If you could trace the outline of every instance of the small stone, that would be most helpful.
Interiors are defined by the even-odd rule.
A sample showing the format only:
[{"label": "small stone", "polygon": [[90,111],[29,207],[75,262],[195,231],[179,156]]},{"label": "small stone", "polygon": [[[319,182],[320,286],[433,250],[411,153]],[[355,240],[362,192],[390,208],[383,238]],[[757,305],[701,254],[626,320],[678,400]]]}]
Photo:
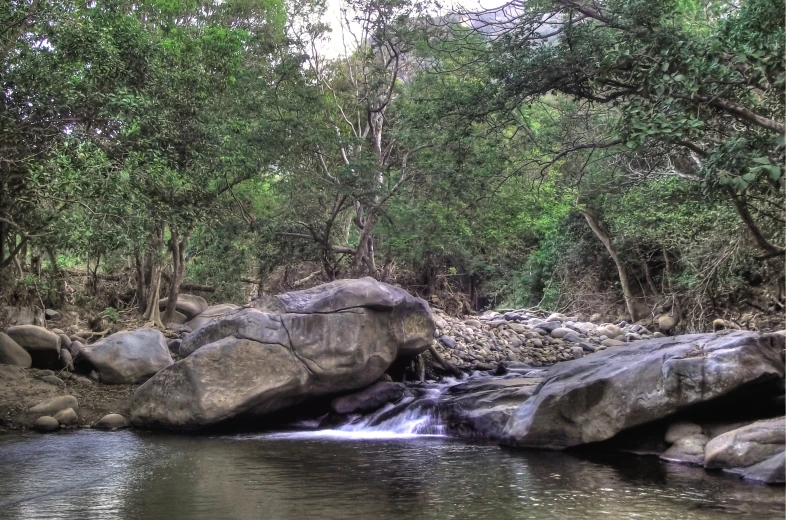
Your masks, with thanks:
[{"label": "small stone", "polygon": [[80,384],[87,385],[92,385],[93,381],[85,377],[81,376],[76,376],[72,379],[76,382]]},{"label": "small stone", "polygon": [[464,320],[464,323],[468,326],[479,329],[480,327],[481,329],[481,322],[477,320],[471,319],[467,320]]},{"label": "small stone", "polygon": [[96,382],[100,382],[101,380],[100,375],[96,370],[92,370],[88,375],[88,378]]},{"label": "small stone", "polygon": [[456,341],[452,338],[451,337],[446,335],[442,335],[439,339],[444,344],[448,347],[451,348],[455,348],[456,346]]},{"label": "small stone", "polygon": [[572,355],[574,360],[576,360],[582,358],[584,354],[584,350],[580,347],[572,347],[571,350]]},{"label": "small stone", "polygon": [[601,342],[602,344],[603,345],[607,347],[622,346],[623,346],[627,344],[625,342],[614,339],[606,339]]},{"label": "small stone", "polygon": [[93,428],[99,429],[112,430],[120,428],[125,428],[129,426],[128,420],[123,416],[119,414],[108,414],[103,417],[93,424]]},{"label": "small stone", "polygon": [[37,430],[43,432],[54,431],[59,430],[60,426],[59,422],[54,417],[50,416],[42,416],[35,420],[33,427]]},{"label": "small stone", "polygon": [[59,387],[63,387],[66,385],[65,384],[61,379],[56,376],[52,375],[53,376],[46,376],[40,379],[43,381],[47,383],[55,385]]},{"label": "small stone", "polygon": [[563,338],[565,341],[569,341],[575,343],[579,343],[581,342],[581,338],[575,333],[571,331],[571,332],[567,333]]},{"label": "small stone", "polygon": [[550,334],[552,338],[563,338],[568,334],[572,332],[570,329],[566,328],[559,327],[552,330]]},{"label": "small stone", "polygon": [[55,310],[51,309],[46,309],[45,312],[46,320],[51,321],[57,320],[61,318],[61,313]]},{"label": "small stone", "polygon": [[78,416],[73,408],[69,408],[60,411],[54,415],[54,419],[56,419],[60,425],[67,426],[75,426],[78,422]]}]

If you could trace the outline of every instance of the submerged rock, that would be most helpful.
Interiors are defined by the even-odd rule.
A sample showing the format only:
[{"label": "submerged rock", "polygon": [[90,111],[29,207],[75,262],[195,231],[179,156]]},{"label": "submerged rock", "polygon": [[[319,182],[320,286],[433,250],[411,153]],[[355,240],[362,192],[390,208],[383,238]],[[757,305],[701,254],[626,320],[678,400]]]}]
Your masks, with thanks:
[{"label": "submerged rock", "polygon": [[140,382],[155,374],[173,363],[165,338],[161,332],[155,329],[146,328],[133,331],[116,333],[84,349],[75,361],[76,365],[87,365],[96,369],[103,384],[131,384]]},{"label": "submerged rock", "polygon": [[317,396],[325,396],[365,387],[378,380],[398,356],[413,356],[427,349],[434,337],[434,323],[427,303],[395,287],[368,278],[357,280],[342,280],[303,291],[288,293],[258,301],[259,308],[248,308],[215,318],[185,337],[178,351],[184,359],[163,370],[136,390],[132,404],[131,423],[138,426],[178,429],[195,429],[240,416],[258,417]]},{"label": "submerged rock", "polygon": [[504,442],[514,446],[558,449],[606,440],[627,429],[665,417],[691,406],[763,384],[782,385],[784,374],[783,348],[785,339],[781,336],[736,331],[726,334],[690,335],[641,341],[627,347],[616,347],[581,359],[551,367],[542,385],[533,396],[518,408],[505,428]]}]

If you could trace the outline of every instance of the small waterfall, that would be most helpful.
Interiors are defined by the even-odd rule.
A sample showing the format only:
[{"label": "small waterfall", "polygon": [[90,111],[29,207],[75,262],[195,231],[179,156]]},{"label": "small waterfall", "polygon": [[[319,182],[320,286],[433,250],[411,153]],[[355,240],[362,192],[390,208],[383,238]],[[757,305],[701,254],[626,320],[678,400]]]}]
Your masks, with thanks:
[{"label": "small waterfall", "polygon": [[422,394],[405,399],[398,403],[391,403],[370,414],[359,418],[340,427],[339,431],[356,432],[385,432],[393,434],[414,435],[445,435],[445,428],[440,419],[438,409],[440,398],[445,387],[431,387],[424,390]]}]

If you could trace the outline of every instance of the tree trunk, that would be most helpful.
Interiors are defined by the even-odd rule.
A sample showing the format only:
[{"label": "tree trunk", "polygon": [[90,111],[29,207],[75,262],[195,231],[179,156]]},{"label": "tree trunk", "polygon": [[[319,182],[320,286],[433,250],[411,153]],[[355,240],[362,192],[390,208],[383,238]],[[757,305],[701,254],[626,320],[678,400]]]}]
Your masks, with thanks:
[{"label": "tree trunk", "polygon": [[641,263],[642,267],[648,287],[651,292],[653,296],[657,296],[658,292],[653,280],[647,259],[647,258],[640,254]]},{"label": "tree trunk", "polygon": [[749,211],[747,206],[747,202],[741,197],[734,193],[733,189],[729,188],[727,190],[741,218],[753,236],[755,241],[759,248],[765,252],[764,258],[770,258],[786,254],[786,250],[782,247],[770,243],[759,228]]},{"label": "tree trunk", "polygon": [[637,316],[633,304],[632,294],[628,277],[625,268],[620,259],[611,241],[610,237],[603,226],[595,215],[587,211],[580,211],[587,221],[591,229],[603,244],[609,253],[617,268],[625,302],[630,317],[633,322],[637,321]]},{"label": "tree trunk", "polygon": [[160,312],[158,303],[160,292],[161,278],[161,274],[160,270],[157,274],[154,290],[150,291],[150,296],[148,308],[145,317],[149,319],[145,326],[153,326],[162,329],[166,329],[161,320]]},{"label": "tree trunk", "polygon": [[172,260],[172,275],[170,279],[168,296],[166,308],[162,321],[168,325],[172,322],[175,314],[180,282],[182,278],[184,257],[185,241],[180,242],[180,240],[177,226],[170,225],[170,248]]},{"label": "tree trunk", "polygon": [[153,315],[159,316],[158,303],[160,288],[160,280],[161,276],[160,261],[160,254],[163,238],[163,229],[161,225],[156,224],[151,234],[145,256],[145,281],[149,283],[146,290],[147,301],[143,317],[150,320]]},{"label": "tree trunk", "polygon": [[136,280],[137,282],[136,293],[138,309],[140,314],[145,313],[147,305],[145,277],[145,270],[142,257],[138,250],[135,253]]}]

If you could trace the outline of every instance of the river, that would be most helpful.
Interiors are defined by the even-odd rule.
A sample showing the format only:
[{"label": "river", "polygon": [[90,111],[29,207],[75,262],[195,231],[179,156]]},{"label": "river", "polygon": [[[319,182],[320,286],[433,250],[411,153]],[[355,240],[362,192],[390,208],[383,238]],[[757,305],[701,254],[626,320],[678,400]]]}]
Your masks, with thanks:
[{"label": "river", "polygon": [[784,488],[743,483],[736,478],[691,467],[663,463],[655,458],[630,456],[577,456],[565,453],[509,450],[492,444],[468,443],[444,437],[371,431],[329,431],[296,433],[189,436],[133,431],[103,432],[83,430],[50,434],[8,434],[0,437],[0,519],[263,519],[267,520],[332,519],[573,519],[662,518],[667,519],[784,518]]}]

